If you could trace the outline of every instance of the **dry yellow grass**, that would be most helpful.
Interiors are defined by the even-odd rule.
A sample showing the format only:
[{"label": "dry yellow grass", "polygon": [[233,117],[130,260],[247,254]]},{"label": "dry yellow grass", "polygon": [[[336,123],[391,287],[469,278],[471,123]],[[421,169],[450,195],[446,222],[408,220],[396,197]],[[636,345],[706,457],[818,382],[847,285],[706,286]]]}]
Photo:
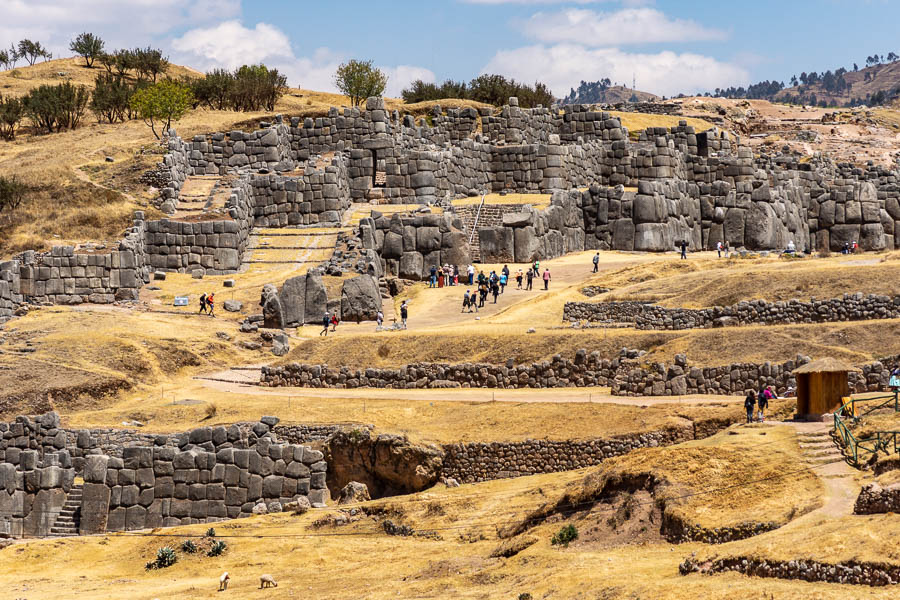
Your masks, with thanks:
[{"label": "dry yellow grass", "polygon": [[674,116],[650,114],[630,112],[610,111],[611,115],[620,119],[621,123],[625,127],[631,132],[638,132],[649,127],[665,127],[669,128],[678,126],[680,121],[687,121],[688,125],[694,127],[696,131],[700,132],[715,127],[712,123],[703,119],[692,117]]}]

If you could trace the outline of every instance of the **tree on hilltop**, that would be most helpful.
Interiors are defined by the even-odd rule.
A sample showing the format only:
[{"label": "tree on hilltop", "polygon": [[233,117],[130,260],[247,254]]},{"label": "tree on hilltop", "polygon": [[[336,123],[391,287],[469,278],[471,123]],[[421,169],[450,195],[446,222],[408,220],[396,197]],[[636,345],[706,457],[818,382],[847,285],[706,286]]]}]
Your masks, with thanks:
[{"label": "tree on hilltop", "polygon": [[70,42],[70,50],[83,57],[88,68],[92,68],[94,61],[103,53],[104,41],[100,38],[91,33],[83,32]]},{"label": "tree on hilltop", "polygon": [[349,97],[353,105],[357,106],[368,97],[383,95],[388,79],[387,75],[373,65],[372,61],[359,61],[354,59],[340,65],[334,76],[334,83],[341,93]]},{"label": "tree on hilltop", "polygon": [[161,136],[156,130],[156,125],[160,124],[162,132],[166,132],[171,128],[171,123],[183,117],[192,105],[193,95],[189,87],[175,81],[166,79],[143,88],[134,93],[130,101],[131,108],[146,122],[158,140]]},{"label": "tree on hilltop", "polygon": [[48,52],[39,42],[35,42],[27,39],[22,39],[18,45],[18,56],[26,59],[30,65],[34,65],[38,58],[44,58],[48,60],[52,58],[52,53]]}]

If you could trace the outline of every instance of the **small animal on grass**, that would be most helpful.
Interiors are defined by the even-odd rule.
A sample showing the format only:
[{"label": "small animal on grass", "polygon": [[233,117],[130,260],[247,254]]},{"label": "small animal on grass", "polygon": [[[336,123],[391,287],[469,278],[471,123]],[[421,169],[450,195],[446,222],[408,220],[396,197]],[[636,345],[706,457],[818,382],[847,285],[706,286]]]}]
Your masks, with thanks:
[{"label": "small animal on grass", "polygon": [[277,587],[278,584],[270,574],[264,574],[260,576],[260,589],[264,588],[273,587]]},{"label": "small animal on grass", "polygon": [[219,582],[219,586],[218,591],[226,591],[229,583],[230,577],[228,572],[224,572],[220,577]]}]

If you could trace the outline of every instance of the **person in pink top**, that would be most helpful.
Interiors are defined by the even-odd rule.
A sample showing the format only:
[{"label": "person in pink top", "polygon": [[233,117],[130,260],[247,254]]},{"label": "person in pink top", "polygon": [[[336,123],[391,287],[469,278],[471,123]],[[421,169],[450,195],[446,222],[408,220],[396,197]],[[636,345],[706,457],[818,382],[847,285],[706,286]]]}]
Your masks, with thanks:
[{"label": "person in pink top", "polygon": [[543,277],[544,285],[544,290],[548,290],[549,280],[550,282],[551,277],[550,272],[548,268],[545,268],[545,270],[542,277]]}]

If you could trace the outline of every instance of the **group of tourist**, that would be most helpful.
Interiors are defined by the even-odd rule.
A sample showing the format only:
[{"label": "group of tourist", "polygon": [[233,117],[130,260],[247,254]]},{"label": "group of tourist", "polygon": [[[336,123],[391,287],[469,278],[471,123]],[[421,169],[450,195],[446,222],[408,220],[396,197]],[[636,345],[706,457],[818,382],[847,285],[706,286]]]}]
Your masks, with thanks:
[{"label": "group of tourist", "polygon": [[765,410],[767,409],[769,401],[777,397],[771,386],[763,386],[758,392],[752,389],[748,390],[745,400],[745,407],[747,418],[747,423],[754,423],[754,412],[756,412],[756,421],[763,422],[765,418]]},{"label": "group of tourist", "polygon": [[543,279],[544,285],[544,290],[548,290],[551,278],[550,269],[545,267],[542,275],[539,261],[535,260],[530,267],[524,269],[520,267],[514,275],[506,264],[499,272],[492,270],[487,276],[482,269],[476,279],[474,265],[469,265],[467,269],[467,284],[476,286],[476,290],[467,289],[463,297],[462,312],[475,312],[484,307],[486,300],[490,295],[493,299],[493,303],[496,304],[500,295],[504,293],[507,285],[511,285],[510,278],[514,277],[516,282],[516,289],[528,291],[533,289],[533,282],[535,278]]}]

